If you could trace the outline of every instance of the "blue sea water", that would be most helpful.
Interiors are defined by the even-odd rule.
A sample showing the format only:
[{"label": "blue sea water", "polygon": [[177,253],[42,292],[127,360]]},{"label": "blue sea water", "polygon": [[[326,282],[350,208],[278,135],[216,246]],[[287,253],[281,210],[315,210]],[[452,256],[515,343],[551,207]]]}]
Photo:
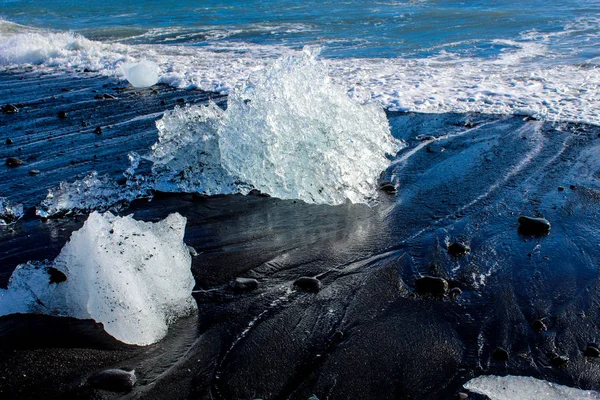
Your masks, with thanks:
[{"label": "blue sea water", "polygon": [[389,109],[427,112],[466,111],[530,115],[549,120],[568,120],[599,123],[598,89],[600,56],[600,0],[465,1],[434,0],[394,1],[174,1],[72,1],[0,0],[0,65],[38,64],[55,68],[89,68],[108,74],[119,74],[118,63],[145,58],[160,63],[162,82],[181,87],[192,87],[227,92],[274,58],[301,50],[305,45],[320,48],[322,57],[330,61],[331,75],[346,87],[351,95],[376,101]]}]

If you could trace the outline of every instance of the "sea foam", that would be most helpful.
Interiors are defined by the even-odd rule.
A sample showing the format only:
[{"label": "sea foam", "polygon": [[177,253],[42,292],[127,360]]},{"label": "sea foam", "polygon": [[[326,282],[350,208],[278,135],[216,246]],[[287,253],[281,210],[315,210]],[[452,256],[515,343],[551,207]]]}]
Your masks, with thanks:
[{"label": "sea foam", "polygon": [[90,319],[102,323],[106,332],[121,341],[129,344],[146,345],[156,342],[165,336],[169,326],[174,320],[196,310],[196,304],[191,294],[195,282],[190,270],[191,258],[183,239],[186,219],[178,214],[172,214],[165,219],[156,223],[137,221],[130,217],[118,217],[109,213],[101,214],[93,212],[82,228],[74,233],[57,258],[51,262],[31,262],[19,265],[13,273],[9,281],[8,289],[0,291],[0,315],[19,313],[30,313]]},{"label": "sea foam", "polygon": [[489,375],[491,376],[482,376],[472,379],[464,385],[465,388],[476,393],[488,396],[492,400],[512,400],[516,399],[539,400],[560,400],[564,399],[579,400],[583,400],[600,399],[600,393],[598,392],[578,389],[556,384],[531,377],[517,376],[504,376],[504,377]]}]

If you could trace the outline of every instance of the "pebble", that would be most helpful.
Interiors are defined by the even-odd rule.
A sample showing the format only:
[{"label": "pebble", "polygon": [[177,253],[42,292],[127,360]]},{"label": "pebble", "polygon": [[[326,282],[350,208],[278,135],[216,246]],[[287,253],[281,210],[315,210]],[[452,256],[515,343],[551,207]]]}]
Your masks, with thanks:
[{"label": "pebble", "polygon": [[233,283],[232,286],[233,290],[239,292],[252,291],[257,289],[259,284],[258,280],[250,278],[245,278],[241,277],[243,278],[236,278]]},{"label": "pebble", "polygon": [[499,362],[507,362],[509,358],[509,354],[505,349],[501,348],[497,348],[492,355],[493,359]]},{"label": "pebble", "polygon": [[13,141],[9,138],[7,138],[5,143],[7,144],[5,145],[12,145],[13,143]]},{"label": "pebble", "polygon": [[104,95],[103,93],[103,99],[108,100],[115,100],[118,98],[110,94],[105,93]]},{"label": "pebble", "polygon": [[557,190],[561,192],[565,190],[566,189],[562,186],[559,186]]},{"label": "pebble", "polygon": [[584,351],[584,355],[587,357],[591,357],[596,358],[600,357],[600,349],[594,344],[588,344]]},{"label": "pebble", "polygon": [[463,256],[470,252],[470,247],[465,244],[458,242],[457,242],[450,244],[448,247],[448,253],[456,257]]},{"label": "pebble", "polygon": [[98,125],[94,131],[94,133],[99,135],[103,133],[102,127],[99,127]]},{"label": "pebble", "polygon": [[428,276],[424,276],[416,280],[415,285],[416,291],[420,294],[441,295],[445,295],[448,290],[448,283],[445,279],[438,277]]},{"label": "pebble", "polygon": [[63,110],[62,110],[58,112],[58,118],[62,119],[66,119],[68,116],[67,112]]},{"label": "pebble", "polygon": [[547,325],[543,322],[544,321],[540,319],[535,321],[534,321],[532,325],[536,332],[540,333],[544,332],[548,330]]},{"label": "pebble", "polygon": [[317,278],[309,277],[300,277],[294,282],[294,286],[303,291],[317,293],[315,292],[319,292],[322,286],[321,282]]},{"label": "pebble", "polygon": [[549,234],[551,227],[551,225],[549,221],[543,218],[537,218],[525,216],[521,216],[518,218],[519,226],[519,232],[525,235],[536,236],[541,236]]},{"label": "pebble", "polygon": [[103,100],[104,98],[105,97],[101,94],[96,94],[94,97],[94,99],[99,100]]},{"label": "pebble", "polygon": [[115,392],[127,392],[131,391],[137,380],[135,373],[135,371],[127,371],[120,369],[107,369],[94,374],[88,379],[88,383],[92,388]]},{"label": "pebble", "polygon": [[40,171],[36,169],[33,169],[29,171],[29,175],[37,175],[41,172]]},{"label": "pebble", "polygon": [[564,355],[552,355],[554,356],[550,359],[551,363],[554,367],[561,367],[565,366],[569,363],[569,359],[568,356]]},{"label": "pebble", "polygon": [[194,247],[187,245],[187,248],[189,253],[192,257],[196,257],[198,256],[198,252],[196,251]]},{"label": "pebble", "polygon": [[15,105],[11,104],[8,104],[1,108],[4,113],[11,114],[18,113],[19,111],[17,107]]},{"label": "pebble", "polygon": [[23,164],[23,161],[18,158],[14,157],[10,157],[6,159],[6,165],[10,167],[15,167],[19,166]]},{"label": "pebble", "polygon": [[448,293],[451,296],[455,297],[459,297],[462,295],[462,291],[460,288],[456,287],[450,289]]},{"label": "pebble", "polygon": [[457,398],[463,400],[468,398],[469,397],[468,394],[464,393],[465,392],[461,392],[457,394]]}]

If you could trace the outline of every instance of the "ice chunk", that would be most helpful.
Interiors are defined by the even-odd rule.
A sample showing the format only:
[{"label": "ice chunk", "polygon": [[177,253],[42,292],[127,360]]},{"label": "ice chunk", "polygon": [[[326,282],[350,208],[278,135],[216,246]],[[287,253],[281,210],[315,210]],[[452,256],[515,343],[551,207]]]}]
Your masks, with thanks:
[{"label": "ice chunk", "polygon": [[159,79],[159,68],[157,64],[151,61],[145,60],[138,63],[123,63],[120,67],[122,72],[131,85],[137,88],[143,88],[155,85]]},{"label": "ice chunk", "polygon": [[15,203],[4,197],[0,197],[0,226],[10,224],[15,222],[23,216],[24,214],[23,206],[21,204]]},{"label": "ice chunk", "polygon": [[348,200],[357,203],[370,203],[376,196],[376,181],[380,173],[389,166],[388,154],[393,154],[400,149],[401,143],[392,137],[386,116],[382,108],[373,104],[363,105],[352,100],[341,87],[335,84],[327,74],[326,65],[308,50],[300,57],[293,56],[280,59],[265,71],[251,78],[245,85],[229,96],[227,110],[223,112],[215,105],[176,109],[158,122],[159,140],[154,146],[150,157],[159,167],[158,176],[168,169],[170,182],[177,176],[182,192],[197,187],[199,192],[246,192],[252,187],[276,197],[287,199],[299,199],[308,203],[341,204]]},{"label": "ice chunk", "polygon": [[50,189],[47,196],[36,209],[36,214],[45,218],[62,214],[76,212],[85,212],[95,210],[103,210],[118,209],[122,206],[129,204],[133,199],[147,195],[147,191],[135,181],[129,182],[124,187],[118,184],[107,176],[98,177],[97,172],[94,171],[83,178],[72,183],[61,182],[58,188]]},{"label": "ice chunk", "polygon": [[472,379],[463,386],[469,390],[476,393],[488,396],[491,400],[512,400],[516,399],[531,400],[557,400],[570,399],[574,400],[595,399],[600,399],[600,392],[583,390],[556,384],[531,377],[517,376],[507,376],[503,377],[490,375],[491,376],[482,376]]},{"label": "ice chunk", "polygon": [[156,342],[166,335],[169,324],[180,317],[188,314],[197,307],[191,293],[195,282],[191,273],[191,257],[183,239],[186,219],[178,214],[172,214],[162,221],[155,223],[137,221],[130,217],[117,217],[108,212],[104,214],[93,212],[80,230],[74,233],[57,258],[52,262],[31,262],[19,265],[10,278],[8,289],[0,291],[0,316],[15,313],[35,313],[95,320],[102,323],[106,331],[117,339],[129,344],[146,345]]}]

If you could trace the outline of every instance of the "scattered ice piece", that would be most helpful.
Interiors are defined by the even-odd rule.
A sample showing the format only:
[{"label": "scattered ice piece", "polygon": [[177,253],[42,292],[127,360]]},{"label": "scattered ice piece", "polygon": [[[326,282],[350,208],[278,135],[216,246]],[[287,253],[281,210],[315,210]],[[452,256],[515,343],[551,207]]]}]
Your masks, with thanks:
[{"label": "scattered ice piece", "polygon": [[157,123],[160,139],[153,147],[149,159],[155,162],[156,189],[174,191],[196,191],[206,194],[248,192],[252,187],[272,196],[284,199],[299,199],[309,203],[338,205],[348,201],[356,203],[370,203],[377,195],[377,177],[390,165],[387,155],[396,153],[403,145],[391,136],[388,120],[382,108],[374,104],[362,105],[352,100],[341,86],[335,84],[327,74],[327,66],[308,50],[300,56],[283,57],[266,70],[250,78],[244,87],[236,90],[229,96],[227,110],[223,111],[214,104],[173,110]]},{"label": "scattered ice piece", "polygon": [[135,182],[131,185],[121,186],[107,176],[98,177],[97,172],[95,171],[81,179],[71,183],[61,182],[58,188],[50,189],[47,196],[36,209],[36,214],[45,218],[62,214],[67,214],[75,212],[85,212],[95,210],[99,210],[104,211],[112,209],[116,209],[127,204],[135,198],[142,197],[148,193]]},{"label": "scattered ice piece", "polygon": [[482,376],[472,379],[464,385],[464,388],[476,393],[488,396],[491,400],[512,400],[516,399],[529,400],[558,400],[569,399],[573,400],[600,399],[600,392],[583,390],[556,384],[531,377],[517,376],[507,376],[503,377],[490,375],[491,376]]},{"label": "scattered ice piece", "polygon": [[15,203],[4,197],[0,197],[0,226],[7,225],[15,222],[22,217],[23,217],[24,213],[23,207],[21,204]]},{"label": "scattered ice piece", "polygon": [[165,336],[170,322],[197,309],[191,294],[195,282],[191,272],[191,257],[183,239],[186,219],[178,214],[172,214],[165,219],[156,223],[137,221],[130,216],[124,217],[115,216],[108,212],[104,214],[93,212],[80,230],[73,233],[57,258],[52,262],[31,262],[19,265],[13,273],[6,290],[0,290],[0,315],[19,313],[31,313],[73,317],[83,319],[91,318],[103,324],[107,333],[128,344],[147,345],[156,342]]},{"label": "scattered ice piece", "polygon": [[131,85],[137,88],[143,88],[155,85],[159,79],[159,67],[155,62],[144,60],[138,63],[123,63],[120,67],[122,72]]}]

